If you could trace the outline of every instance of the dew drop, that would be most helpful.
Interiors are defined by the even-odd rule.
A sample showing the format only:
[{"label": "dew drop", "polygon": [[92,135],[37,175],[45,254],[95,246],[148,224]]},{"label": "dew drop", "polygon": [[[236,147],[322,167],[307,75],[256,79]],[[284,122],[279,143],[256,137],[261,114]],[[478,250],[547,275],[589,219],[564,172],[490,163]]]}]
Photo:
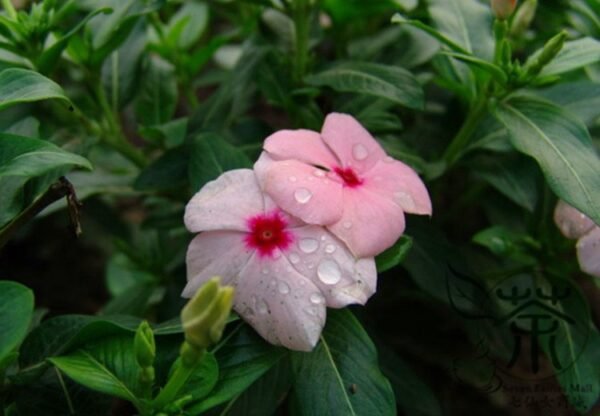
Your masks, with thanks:
[{"label": "dew drop", "polygon": [[322,235],[321,238],[322,241],[325,241],[326,240],[326,236],[324,235]]},{"label": "dew drop", "polygon": [[317,169],[313,171],[313,174],[318,177],[323,177],[325,176],[325,172],[324,171],[320,169]]},{"label": "dew drop", "polygon": [[313,303],[318,305],[324,303],[324,297],[319,293],[314,293],[310,295],[309,300]]},{"label": "dew drop", "polygon": [[258,301],[257,305],[257,309],[260,314],[266,314],[268,311],[268,307],[265,301],[261,299],[261,300]]},{"label": "dew drop", "polygon": [[346,229],[350,229],[352,226],[352,222],[348,221],[347,221],[343,223],[343,227]]},{"label": "dew drop", "polygon": [[317,240],[310,238],[304,238],[299,241],[298,245],[301,251],[307,254],[313,253],[317,250],[319,246],[319,242]]},{"label": "dew drop", "polygon": [[290,287],[286,282],[280,281],[278,285],[278,289],[281,294],[288,294],[290,291]]},{"label": "dew drop", "polygon": [[308,315],[315,316],[317,313],[316,309],[313,307],[312,307],[305,308],[305,311]]},{"label": "dew drop", "polygon": [[339,265],[333,260],[329,259],[325,259],[320,262],[317,269],[317,274],[319,278],[323,283],[331,285],[338,283],[341,279],[341,271]]},{"label": "dew drop", "polygon": [[327,246],[326,244],[325,251],[326,253],[331,254],[335,252],[336,248],[333,244],[328,244]]},{"label": "dew drop", "polygon": [[300,188],[295,191],[294,196],[297,202],[302,203],[300,204],[305,204],[312,198],[312,194],[308,189],[304,188]]},{"label": "dew drop", "polygon": [[296,182],[297,180],[298,179],[294,176],[290,176],[289,179],[290,182]]},{"label": "dew drop", "polygon": [[407,211],[411,211],[415,209],[416,205],[414,200],[411,195],[405,192],[401,191],[394,193],[395,198],[402,207],[403,209]]},{"label": "dew drop", "polygon": [[262,273],[265,275],[269,274],[269,270],[267,268],[263,268],[265,269],[262,269]]},{"label": "dew drop", "polygon": [[353,150],[352,152],[353,156],[356,160],[361,161],[367,158],[368,154],[368,150],[367,149],[363,144],[358,143],[353,146]]},{"label": "dew drop", "polygon": [[279,250],[275,250],[272,255],[275,260],[279,259],[281,256],[281,252]]},{"label": "dew drop", "polygon": [[297,264],[300,260],[300,259],[299,255],[295,253],[291,253],[289,257],[290,262],[293,264]]}]

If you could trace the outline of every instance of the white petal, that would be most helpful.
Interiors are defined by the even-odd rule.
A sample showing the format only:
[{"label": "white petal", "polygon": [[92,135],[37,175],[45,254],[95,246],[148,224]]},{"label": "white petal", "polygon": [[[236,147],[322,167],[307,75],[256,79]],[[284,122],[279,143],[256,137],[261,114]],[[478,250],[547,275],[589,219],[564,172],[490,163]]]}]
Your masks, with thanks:
[{"label": "white petal", "polygon": [[[286,250],[284,254],[299,273],[309,278],[319,290],[320,294],[326,303],[328,307],[340,308],[350,304],[365,304],[369,297],[376,291],[377,277],[375,262],[373,258],[356,259],[341,240],[337,238],[323,227],[309,225],[293,229],[295,240],[291,249]],[[317,301],[319,293],[313,295],[313,300]]]},{"label": "white petal", "polygon": [[596,277],[600,277],[600,227],[596,226],[588,233],[581,238],[579,240],[577,244],[577,253],[580,266],[584,272]]},{"label": "white petal", "polygon": [[187,228],[192,232],[215,230],[233,230],[244,231],[248,228],[246,222],[248,218],[264,212],[264,201],[263,196],[253,171],[248,169],[239,169],[226,172],[213,181],[206,184],[199,192],[195,194],[186,207],[184,220]]},{"label": "white petal", "polygon": [[324,303],[315,304],[309,299],[312,293],[318,292],[318,288],[294,269],[279,251],[273,258],[262,258],[258,255],[254,255],[240,274],[234,301],[234,308],[261,336],[271,343],[277,345],[282,345],[293,350],[308,351],[312,350],[318,341],[326,319],[326,308]]},{"label": "white petal", "polygon": [[244,241],[245,234],[237,231],[209,231],[196,236],[189,245],[186,260],[188,282],[182,293],[182,297],[192,297],[195,293],[206,281],[215,276],[220,276],[223,285],[235,285],[239,274],[250,258],[254,251],[247,248]]}]

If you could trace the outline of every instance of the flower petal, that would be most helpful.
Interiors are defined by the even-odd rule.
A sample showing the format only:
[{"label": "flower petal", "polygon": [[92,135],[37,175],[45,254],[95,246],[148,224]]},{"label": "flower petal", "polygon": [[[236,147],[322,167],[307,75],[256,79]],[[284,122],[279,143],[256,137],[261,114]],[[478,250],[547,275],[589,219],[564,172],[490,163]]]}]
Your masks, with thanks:
[{"label": "flower petal", "polygon": [[186,258],[187,272],[187,278],[188,282],[182,293],[182,297],[192,297],[201,285],[214,276],[220,276],[223,284],[235,285],[239,273],[245,266],[254,251],[247,248],[244,241],[245,234],[237,231],[208,231],[196,236],[189,245]]},{"label": "flower petal", "polygon": [[339,163],[332,152],[324,143],[319,133],[309,130],[302,129],[298,130],[282,130],[273,134],[266,139],[264,144],[264,148],[274,160],[285,160],[294,159],[315,166],[331,167]]},{"label": "flower petal", "polygon": [[404,212],[426,215],[432,215],[432,204],[427,190],[424,184],[416,172],[409,166],[390,157],[376,163],[374,167],[365,175],[365,187],[381,196],[388,198],[392,200],[401,207]]},{"label": "flower petal", "polygon": [[309,225],[293,229],[295,242],[291,250],[287,250],[284,254],[295,269],[302,275],[311,279],[319,291],[310,294],[311,303],[318,304],[325,302],[328,307],[340,308],[350,304],[365,304],[369,297],[376,292],[377,276],[374,258],[356,259],[348,249],[344,243],[322,227]]},{"label": "flower petal", "polygon": [[234,230],[243,231],[247,230],[246,219],[254,215],[264,213],[264,200],[254,172],[248,169],[239,169],[224,173],[215,180],[207,183],[199,192],[195,194],[186,207],[184,219],[187,228],[192,232],[215,230]]},{"label": "flower petal", "polygon": [[577,244],[577,253],[580,266],[582,270],[586,273],[596,277],[600,277],[600,227],[596,226],[592,230],[582,237],[579,240]]},{"label": "flower petal", "polygon": [[283,210],[309,224],[327,225],[337,221],[342,213],[342,185],[338,182],[329,178],[324,171],[301,162],[292,160],[282,161],[274,161],[264,152],[254,166],[257,177],[264,191]]},{"label": "flower petal", "polygon": [[312,350],[318,341],[326,319],[326,308],[324,303],[318,304],[311,303],[309,293],[319,292],[311,281],[301,275],[293,269],[285,257],[279,252],[275,259],[261,259],[258,255],[254,255],[240,274],[234,301],[234,309],[245,320],[264,338],[271,343],[277,345],[282,345],[293,350],[308,351]]},{"label": "flower petal", "polygon": [[345,188],[343,200],[344,211],[341,219],[333,225],[327,226],[329,230],[346,244],[352,253],[359,258],[374,257],[393,245],[402,234],[405,228],[404,214],[401,208],[389,199],[368,191],[364,188],[351,189]]},{"label": "flower petal", "polygon": [[330,147],[340,160],[344,167],[352,166],[359,173],[364,173],[374,166],[376,162],[387,156],[379,144],[363,126],[353,117],[347,114],[335,113],[330,113],[326,118],[322,130],[321,135],[325,143]]},{"label": "flower petal", "polygon": [[595,226],[594,222],[584,214],[560,199],[554,211],[554,220],[561,232],[566,238],[572,239],[576,239],[582,236]]}]

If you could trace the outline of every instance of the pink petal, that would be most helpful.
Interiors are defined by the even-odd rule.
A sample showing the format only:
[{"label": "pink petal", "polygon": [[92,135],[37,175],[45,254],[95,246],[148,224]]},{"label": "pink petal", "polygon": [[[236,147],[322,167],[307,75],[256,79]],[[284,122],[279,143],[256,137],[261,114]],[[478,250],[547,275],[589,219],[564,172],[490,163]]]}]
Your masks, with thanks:
[{"label": "pink petal", "polygon": [[311,303],[309,294],[319,292],[312,282],[293,269],[285,257],[279,252],[277,259],[262,259],[256,255],[252,257],[245,268],[241,271],[234,299],[234,308],[261,336],[271,343],[277,345],[282,345],[293,350],[308,351],[312,350],[318,341],[326,319],[326,308],[324,303],[318,304]]},{"label": "pink petal", "polygon": [[374,257],[393,245],[402,234],[405,228],[404,214],[401,208],[390,199],[371,192],[362,187],[354,189],[345,188],[343,201],[344,211],[341,220],[328,227],[331,232],[344,242],[357,258]]},{"label": "pink petal", "polygon": [[554,220],[561,232],[566,238],[573,239],[577,239],[594,227],[594,222],[590,219],[587,216],[560,199],[554,211]]},{"label": "pink petal", "polygon": [[384,158],[386,154],[379,144],[363,126],[353,117],[347,114],[335,113],[330,113],[326,118],[322,130],[321,135],[326,144],[330,147],[340,160],[344,167],[352,166],[359,173],[364,173],[374,166],[377,161]]},{"label": "pink petal", "polygon": [[432,215],[432,204],[427,190],[424,184],[415,171],[407,165],[390,157],[376,163],[374,167],[365,175],[365,183],[364,185],[367,189],[392,200],[405,212],[417,214],[428,215]]},{"label": "pink petal", "polygon": [[305,226],[293,229],[295,242],[291,250],[287,250],[284,254],[292,265],[300,274],[309,278],[319,290],[310,294],[311,303],[318,304],[325,302],[328,307],[340,308],[350,304],[365,304],[369,297],[376,291],[377,277],[375,262],[373,258],[363,259],[356,259],[348,249],[345,244],[323,228],[318,226]]},{"label": "pink petal", "polygon": [[187,228],[192,232],[196,232],[212,230],[231,230],[246,231],[246,218],[264,212],[264,200],[254,172],[248,169],[239,169],[224,173],[215,180],[208,183],[194,195],[186,207],[184,219]]},{"label": "pink petal", "polygon": [[247,249],[244,240],[245,234],[237,231],[208,231],[196,236],[189,245],[186,260],[188,282],[182,293],[182,297],[192,297],[201,285],[214,276],[220,276],[222,284],[229,285],[235,285],[239,272],[244,268],[251,256],[253,251]]},{"label": "pink petal", "polygon": [[283,210],[307,223],[322,225],[331,224],[340,218],[342,211],[342,185],[338,182],[329,178],[324,171],[301,162],[292,160],[282,161],[274,161],[267,155],[263,153],[254,166],[257,177],[264,191]]},{"label": "pink petal", "polygon": [[319,133],[309,130],[299,129],[301,130],[282,130],[273,134],[266,139],[264,144],[264,148],[274,160],[283,160],[294,159],[311,165],[329,167],[339,164],[331,150],[324,143]]},{"label": "pink petal", "polygon": [[592,230],[582,237],[579,240],[577,244],[577,253],[580,266],[582,270],[586,273],[596,277],[600,277],[600,227],[596,226]]}]

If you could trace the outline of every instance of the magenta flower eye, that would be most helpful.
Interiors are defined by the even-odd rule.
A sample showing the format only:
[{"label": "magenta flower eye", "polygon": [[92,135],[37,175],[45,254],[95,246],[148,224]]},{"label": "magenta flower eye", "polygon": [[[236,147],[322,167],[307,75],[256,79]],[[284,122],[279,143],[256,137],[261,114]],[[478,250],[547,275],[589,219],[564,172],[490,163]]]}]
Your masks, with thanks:
[{"label": "magenta flower eye", "polygon": [[248,233],[245,239],[247,247],[251,249],[256,249],[261,256],[272,256],[275,249],[286,250],[293,240],[292,234],[286,229],[287,223],[279,211],[269,214],[262,214],[251,217],[248,221]]},{"label": "magenta flower eye", "polygon": [[348,187],[353,188],[357,187],[363,184],[363,180],[360,178],[358,176],[352,168],[347,168],[335,167],[334,172],[342,179],[344,186]]}]

